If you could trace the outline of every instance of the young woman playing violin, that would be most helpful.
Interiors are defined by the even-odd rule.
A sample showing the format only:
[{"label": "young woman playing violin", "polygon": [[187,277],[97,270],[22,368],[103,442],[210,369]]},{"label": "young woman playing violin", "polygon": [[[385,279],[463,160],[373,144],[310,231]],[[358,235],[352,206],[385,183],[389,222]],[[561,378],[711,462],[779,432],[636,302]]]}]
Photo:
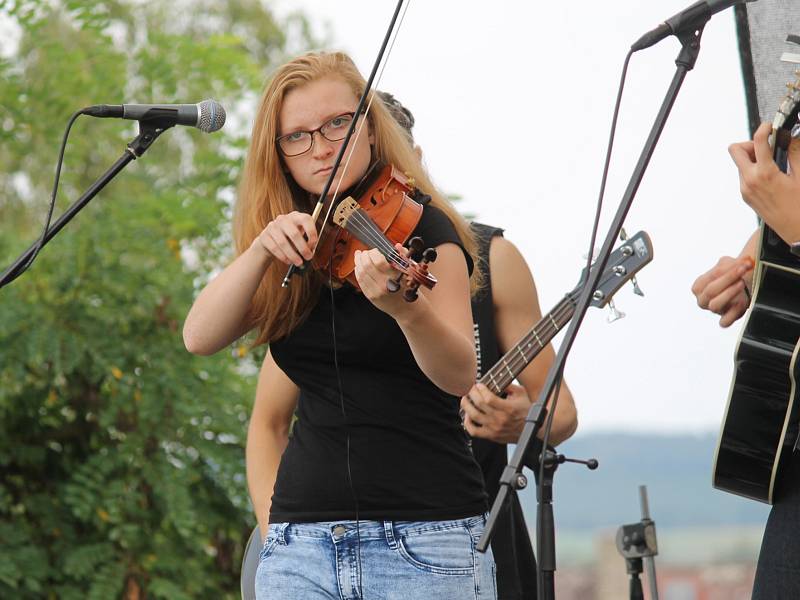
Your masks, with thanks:
[{"label": "young woman playing violin", "polygon": [[[472,298],[475,345],[479,351],[478,378],[482,375],[541,318],[536,288],[528,266],[515,246],[503,237],[501,229],[472,222],[473,232],[478,236],[479,258],[482,265],[483,286]],[[471,450],[482,471],[490,503],[496,494],[501,473],[508,461],[507,444],[517,441],[532,401],[528,395],[537,396],[555,355],[550,345],[519,377],[523,387],[511,386],[505,398],[499,398],[486,387],[476,385],[460,402],[464,411],[465,427],[473,437]],[[269,509],[280,452],[285,448],[288,436],[284,420],[274,418],[274,407],[279,404],[294,407],[299,393],[297,386],[267,357],[261,371],[247,434],[247,474],[248,486],[260,532],[268,531]],[[497,523],[491,545],[496,565],[497,600],[530,600],[536,598],[536,567],[527,527],[517,495],[512,495],[509,506]],[[577,426],[577,414],[572,396],[565,384],[561,390],[550,440],[555,445],[571,435]],[[413,137],[414,115],[391,94],[377,92],[389,111],[407,134],[409,144],[421,155]],[[248,569],[242,574],[251,590],[255,574]]]},{"label": "young woman playing violin", "polygon": [[[378,100],[366,116],[355,112],[365,82],[349,58],[339,52],[303,55],[278,69],[263,94],[256,117],[234,223],[238,257],[200,293],[185,322],[184,341],[190,351],[201,354],[215,353],[249,330],[258,328],[257,343],[270,343],[268,359],[300,393],[296,402],[274,407],[271,414],[288,429],[294,410],[297,418],[278,465],[279,446],[267,459],[277,465],[268,529],[257,577],[258,598],[405,598],[412,594],[443,598],[496,598],[492,556],[474,551],[483,530],[487,505],[480,470],[469,450],[459,416],[459,397],[470,391],[476,367],[470,308],[470,282],[476,245],[468,226],[431,184],[405,134]],[[331,189],[347,190],[360,182],[375,159],[407,173],[430,198],[413,233],[437,251],[434,289],[422,289],[414,303],[390,291],[398,273],[377,249],[354,253],[354,277],[360,289],[335,283],[327,272],[315,271],[292,279],[288,290],[280,287],[287,265],[310,261],[323,229],[309,216],[315,195],[322,193],[350,119],[363,120],[363,132],[344,150],[348,165],[337,170]]]}]

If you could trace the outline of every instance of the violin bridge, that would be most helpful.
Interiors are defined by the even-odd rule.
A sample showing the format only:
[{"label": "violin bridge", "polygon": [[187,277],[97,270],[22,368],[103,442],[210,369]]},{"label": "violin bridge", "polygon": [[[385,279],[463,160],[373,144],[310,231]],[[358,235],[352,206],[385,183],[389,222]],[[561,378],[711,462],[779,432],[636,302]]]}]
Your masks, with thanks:
[{"label": "violin bridge", "polygon": [[332,218],[335,224],[339,225],[340,227],[345,228],[348,220],[359,208],[358,203],[353,198],[348,196],[348,197],[342,200],[337,206]]}]

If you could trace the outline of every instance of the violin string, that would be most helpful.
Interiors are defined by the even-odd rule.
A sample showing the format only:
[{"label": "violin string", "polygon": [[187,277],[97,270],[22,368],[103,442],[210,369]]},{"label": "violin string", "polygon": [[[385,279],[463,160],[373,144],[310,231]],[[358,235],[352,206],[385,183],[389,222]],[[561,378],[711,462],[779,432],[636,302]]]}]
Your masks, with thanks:
[{"label": "violin string", "polygon": [[348,220],[348,229],[353,230],[358,238],[368,244],[372,243],[377,248],[382,251],[387,260],[394,263],[401,271],[406,272],[413,262],[399,254],[385,235],[378,229],[376,224],[362,211],[356,211]]},{"label": "violin string", "polygon": [[348,223],[347,230],[353,234],[369,248],[376,248],[389,260],[394,260],[399,262],[400,256],[394,249],[385,245],[383,240],[374,236],[374,232],[352,220]]},{"label": "violin string", "polygon": [[[371,93],[367,105],[364,111],[365,118],[359,124],[355,134],[351,149],[348,153],[341,171],[341,175],[334,191],[330,205],[327,210],[323,224],[327,223],[333,208],[346,172],[347,172],[356,144],[360,136],[375,97],[375,93]],[[393,32],[389,46],[383,60],[372,89],[377,90],[382,78],[397,37],[397,36],[402,25],[411,0],[408,0],[405,4],[398,23]]]},{"label": "violin string", "polygon": [[367,238],[365,242],[388,253],[396,253],[392,243],[376,225],[369,216],[364,215],[360,210],[353,213],[349,218],[347,224],[349,226],[353,226]]},{"label": "violin string", "polygon": [[372,245],[368,240],[371,235],[357,224],[353,223],[347,229],[355,234],[358,239],[370,247],[376,247],[390,264],[396,265],[397,269],[403,272],[406,273],[412,264],[406,260],[394,250],[387,250],[386,248]]},{"label": "violin string", "polygon": [[[359,240],[368,245],[372,244],[382,252],[389,262],[395,264],[400,272],[406,274],[411,274],[409,270],[414,261],[404,258],[394,250],[389,254],[386,249],[390,242],[366,213],[359,209],[350,216],[347,221],[347,230],[352,232]],[[431,281],[431,277],[425,270],[424,274],[413,274],[420,277],[425,281],[419,281],[420,285]]]},{"label": "violin string", "polygon": [[[417,264],[414,260],[403,256],[397,252],[391,242],[363,209],[358,209],[349,218],[347,222],[348,228],[355,232],[356,236],[362,235],[358,238],[366,243],[372,242],[382,252],[389,262],[393,262],[402,272],[407,273],[409,269],[412,265]],[[429,281],[431,276],[427,272],[422,276]]]},{"label": "violin string", "polygon": [[361,211],[358,211],[349,218],[348,223],[356,233],[361,234],[364,242],[380,250],[388,260],[393,260],[397,262],[402,266],[407,267],[408,265],[405,259],[395,248],[391,242],[370,218]]},{"label": "violin string", "polygon": [[405,260],[397,251],[391,242],[377,226],[371,218],[362,211],[358,210],[349,216],[347,221],[346,228],[353,231],[356,234],[360,235],[359,239],[369,246],[377,248],[390,260],[395,260],[402,264]]}]

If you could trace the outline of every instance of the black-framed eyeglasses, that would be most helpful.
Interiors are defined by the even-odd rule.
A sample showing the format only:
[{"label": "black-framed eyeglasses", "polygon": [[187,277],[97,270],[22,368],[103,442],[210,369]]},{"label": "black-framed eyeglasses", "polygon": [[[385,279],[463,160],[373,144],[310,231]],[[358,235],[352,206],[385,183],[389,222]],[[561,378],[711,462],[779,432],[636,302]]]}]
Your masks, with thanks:
[{"label": "black-framed eyeglasses", "polygon": [[285,157],[293,157],[306,153],[312,148],[314,139],[314,133],[318,132],[327,140],[331,142],[335,142],[343,140],[346,136],[347,131],[355,116],[355,112],[347,112],[332,118],[324,123],[319,127],[313,130],[303,131],[296,131],[276,138],[276,142],[280,150]]}]

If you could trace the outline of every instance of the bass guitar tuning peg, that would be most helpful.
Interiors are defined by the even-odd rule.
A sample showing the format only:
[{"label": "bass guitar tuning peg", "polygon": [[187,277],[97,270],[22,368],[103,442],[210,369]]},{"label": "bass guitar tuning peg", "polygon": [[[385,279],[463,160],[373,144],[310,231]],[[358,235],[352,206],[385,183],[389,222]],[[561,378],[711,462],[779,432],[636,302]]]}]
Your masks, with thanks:
[{"label": "bass guitar tuning peg", "polygon": [[[596,261],[596,257],[599,250],[599,248],[595,246],[592,251],[592,255],[593,259],[592,258],[592,263],[593,265]],[[588,259],[589,257],[587,253],[582,253],[582,257],[584,261]]]},{"label": "bass guitar tuning peg", "polygon": [[607,323],[612,323],[620,319],[625,318],[626,314],[617,309],[613,300],[609,300],[608,304],[610,312],[607,318]]},{"label": "bass guitar tuning peg", "polygon": [[639,287],[637,278],[635,276],[631,278],[631,282],[633,286],[633,293],[641,297],[644,297],[644,294],[640,287]]}]

